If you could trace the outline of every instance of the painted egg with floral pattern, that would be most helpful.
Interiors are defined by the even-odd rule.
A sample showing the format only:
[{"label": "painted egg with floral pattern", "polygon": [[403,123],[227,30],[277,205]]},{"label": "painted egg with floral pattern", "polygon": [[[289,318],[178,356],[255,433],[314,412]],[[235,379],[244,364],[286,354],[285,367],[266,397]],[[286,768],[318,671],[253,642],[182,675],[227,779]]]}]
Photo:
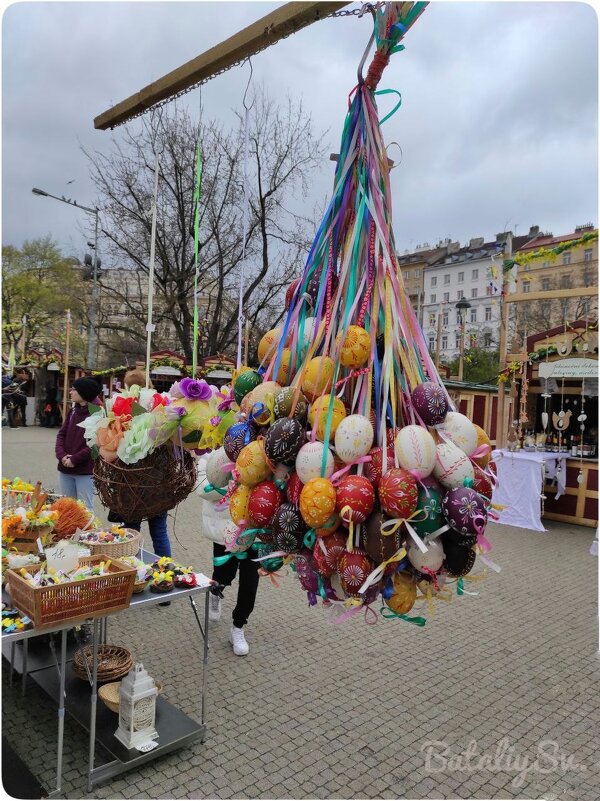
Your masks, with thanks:
[{"label": "painted egg with floral pattern", "polygon": [[291,282],[288,287],[286,291],[285,302],[285,309],[288,310],[291,304],[294,294],[296,290],[300,284],[302,279],[298,278]]},{"label": "painted egg with floral pattern", "polygon": [[297,508],[299,505],[300,494],[304,485],[295,471],[291,475],[286,485],[286,497],[288,502],[293,503]]},{"label": "painted egg with floral pattern", "polygon": [[324,525],[331,517],[334,514],[336,506],[336,491],[332,483],[327,479],[318,477],[310,480],[304,485],[300,495],[299,508],[304,522],[311,528],[318,528]]},{"label": "painted egg with floral pattern", "polygon": [[334,370],[334,362],[327,356],[318,356],[309,361],[304,371],[301,384],[302,390],[307,398],[314,401],[319,396],[329,391],[332,385]]},{"label": "painted egg with floral pattern", "polygon": [[232,425],[227,431],[224,437],[223,446],[225,452],[231,461],[235,462],[243,447],[256,439],[257,435],[256,427],[246,421]]},{"label": "painted egg with floral pattern", "polygon": [[245,396],[260,384],[262,383],[262,378],[259,373],[253,370],[248,370],[239,375],[234,384],[234,396],[237,403],[240,404]]},{"label": "painted egg with floral pattern", "polygon": [[390,468],[383,476],[379,484],[379,497],[382,508],[386,514],[393,518],[407,519],[415,511],[418,499],[417,483],[414,477],[407,471],[402,468]]},{"label": "painted egg with floral pattern", "polygon": [[267,356],[271,357],[275,355],[279,343],[284,329],[280,326],[268,331],[261,339],[258,346],[258,361],[262,362]]},{"label": "painted egg with floral pattern", "polygon": [[224,534],[223,543],[226,550],[231,553],[238,553],[247,551],[254,542],[257,534],[249,529],[240,532],[236,527],[228,527]]},{"label": "painted egg with floral pattern", "polygon": [[[376,446],[370,449],[369,453],[371,460],[363,464],[363,475],[377,488],[383,474],[383,448],[380,446]],[[387,447],[387,461],[385,473],[390,468],[395,466],[394,449]]]},{"label": "painted egg with floral pattern", "polygon": [[350,475],[342,479],[337,487],[336,509],[342,520],[347,524],[351,522],[358,523],[364,522],[373,509],[375,502],[375,492],[371,483],[364,476]]},{"label": "painted egg with floral pattern", "polygon": [[393,594],[386,598],[384,594],[384,600],[388,607],[398,614],[406,614],[413,608],[417,595],[417,584],[416,577],[411,573],[405,571],[401,571],[394,574],[391,580],[393,590]]},{"label": "painted egg with floral pattern", "polygon": [[421,478],[430,475],[435,464],[436,452],[436,445],[435,441],[427,429],[421,426],[413,425],[407,425],[400,430],[395,439],[395,452],[399,465],[406,470],[417,470]]},{"label": "painted egg with floral pattern", "polygon": [[492,492],[493,492],[491,480],[487,473],[476,464],[473,465],[474,471],[474,479],[473,488],[482,498],[487,508],[491,505],[492,497]]},{"label": "painted egg with floral pattern", "polygon": [[466,478],[474,479],[474,471],[472,463],[463,451],[451,442],[441,442],[436,447],[436,463],[433,470],[433,474],[442,486],[448,489],[463,486]]},{"label": "painted egg with floral pattern", "polygon": [[368,453],[373,444],[374,432],[369,418],[362,415],[355,414],[347,417],[340,422],[335,435],[335,448],[337,456],[345,463],[350,463],[355,461]]},{"label": "painted egg with floral pattern", "polygon": [[294,465],[297,456],[306,439],[304,428],[299,421],[292,418],[282,418],[274,422],[267,430],[264,441],[265,453],[270,462],[282,463],[289,466]]},{"label": "painted egg with floral pattern", "polygon": [[487,446],[488,450],[480,456],[472,457],[476,464],[483,468],[485,468],[490,460],[492,448],[491,445],[491,441],[488,435],[483,428],[475,424],[473,424],[477,434],[477,450],[483,446]]},{"label": "painted egg with floral pattern", "polygon": [[415,544],[408,547],[408,558],[412,565],[418,570],[422,572],[430,571],[436,573],[442,566],[444,559],[444,551],[438,538],[427,542],[427,552],[423,553]]},{"label": "painted egg with floral pattern", "polygon": [[449,411],[446,416],[441,427],[442,433],[468,456],[472,454],[476,449],[478,440],[477,432],[472,422],[464,414]]},{"label": "painted egg with floral pattern", "polygon": [[475,563],[476,557],[475,551],[469,547],[465,547],[457,543],[452,545],[447,545],[445,554],[444,565],[449,574],[459,577],[466,575],[471,571]]},{"label": "painted egg with floral pattern", "polygon": [[449,405],[446,392],[437,384],[430,382],[426,382],[416,386],[411,395],[412,402],[416,411],[425,425],[429,426],[433,426],[443,422],[449,409]]},{"label": "painted egg with floral pattern", "polygon": [[266,381],[258,386],[245,396],[240,405],[240,411],[248,416],[250,421],[254,421],[256,425],[264,425],[268,423],[270,419],[270,409],[274,404],[274,399],[281,389],[281,385],[275,381]]},{"label": "painted egg with floral pattern", "polygon": [[329,440],[333,439],[339,425],[346,416],[346,410],[343,402],[334,396],[332,402],[332,397],[329,393],[317,399],[310,407],[308,415],[309,424],[316,430],[316,436],[320,441],[324,441],[328,419],[330,418]]},{"label": "painted egg with floral pattern", "polygon": [[[340,353],[340,362],[344,367],[355,369],[362,367],[368,360],[370,352],[370,337],[367,331],[362,327],[355,325],[350,325],[346,331]],[[335,343],[339,342],[341,336],[339,333]]]},{"label": "painted egg with floral pattern", "polygon": [[304,537],[307,529],[301,517],[299,510],[290,503],[283,503],[274,515],[271,525],[273,534],[273,541],[277,548],[287,553],[297,553],[302,549]]},{"label": "painted egg with floral pattern", "polygon": [[224,469],[223,465],[231,464],[231,460],[222,446],[208,455],[206,466],[206,476],[208,481],[213,487],[222,488],[226,486],[231,477],[231,468]]},{"label": "painted egg with floral pattern", "polygon": [[281,557],[267,558],[267,559],[261,558],[267,556],[276,550],[275,546],[270,543],[255,542],[254,546],[255,554],[254,558],[261,559],[259,563],[260,568],[261,568],[269,573],[275,572],[283,566],[283,560]]},{"label": "painted egg with floral pattern", "polygon": [[313,548],[313,555],[316,567],[320,574],[324,577],[329,577],[337,571],[340,557],[345,552],[347,536],[339,531],[334,533],[329,537],[318,539]]},{"label": "painted egg with floral pattern", "polygon": [[274,376],[275,380],[279,385],[284,386],[288,385],[292,377],[291,367],[292,357],[292,351],[288,348],[283,348],[280,357],[276,375]]},{"label": "painted egg with floral pattern", "polygon": [[236,466],[239,476],[239,482],[247,486],[253,487],[265,480],[271,475],[271,469],[267,461],[263,441],[262,440],[252,442],[244,447],[241,451],[236,461]]},{"label": "painted egg with floral pattern", "polygon": [[244,485],[239,485],[232,494],[229,500],[229,508],[230,516],[233,522],[238,526],[244,520],[249,522],[248,504],[252,488]]},{"label": "painted egg with floral pattern", "polygon": [[303,484],[307,483],[311,478],[320,477],[324,452],[327,452],[326,457],[325,478],[329,478],[334,472],[334,460],[331,452],[322,442],[317,441],[313,442],[309,442],[302,446],[297,456],[295,464],[297,473],[299,478]]},{"label": "painted egg with floral pattern", "polygon": [[[284,387],[275,395],[273,409],[274,416],[278,419],[291,416],[296,419],[303,423],[305,422],[307,416],[308,406],[306,399],[303,394],[299,392],[296,387]],[[297,391],[298,393],[298,399],[294,408],[294,413],[291,415],[292,409]]]},{"label": "painted egg with floral pattern", "polygon": [[253,523],[258,527],[269,527],[275,514],[280,505],[284,502],[284,495],[272,481],[264,481],[252,488],[249,499],[248,506],[248,513]]},{"label": "painted egg with floral pattern", "polygon": [[433,533],[444,525],[442,510],[442,499],[444,492],[440,486],[439,491],[433,488],[425,488],[419,484],[418,491],[418,498],[416,510],[419,514],[409,521],[419,536],[423,537],[427,534]]},{"label": "painted egg with floral pattern", "polygon": [[487,523],[488,516],[484,501],[476,491],[468,487],[458,487],[447,492],[442,500],[442,510],[446,521],[453,529],[462,534],[469,535],[478,534],[478,529],[483,530]]},{"label": "painted egg with floral pattern", "polygon": [[338,569],[341,585],[345,593],[349,596],[357,596],[359,590],[371,572],[375,569],[376,565],[368,556],[365,552],[359,549],[355,549],[349,553],[346,549],[339,559]]},{"label": "painted egg with floral pattern", "polygon": [[[294,556],[294,563],[296,570],[296,575],[299,580],[303,590],[313,596],[319,592],[319,578],[313,556],[311,550],[303,549]],[[316,602],[316,598],[311,599]]]}]

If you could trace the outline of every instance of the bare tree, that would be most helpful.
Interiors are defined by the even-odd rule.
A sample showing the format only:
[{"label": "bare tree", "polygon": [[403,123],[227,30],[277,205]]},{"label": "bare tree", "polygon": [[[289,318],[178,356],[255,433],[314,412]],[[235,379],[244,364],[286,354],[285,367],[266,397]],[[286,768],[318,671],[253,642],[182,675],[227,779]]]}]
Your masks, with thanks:
[{"label": "bare tree", "polygon": [[229,132],[214,120],[195,125],[185,111],[173,109],[145,117],[139,129],[128,127],[110,155],[86,152],[99,198],[105,240],[104,253],[128,280],[115,280],[110,269],[102,272],[102,292],[123,310],[119,320],[109,313],[99,326],[110,332],[114,348],[115,334],[132,341],[144,336],[150,241],[154,153],[160,156],[155,275],[157,348],[171,341],[191,360],[193,333],[194,239],[194,200],[196,145],[199,136],[203,151],[200,227],[200,287],[202,335],[198,355],[231,352],[237,339],[238,295],[242,265],[244,269],[244,312],[253,329],[270,328],[282,313],[281,290],[300,272],[315,231],[314,215],[301,214],[313,171],[323,163],[326,146],[299,102],[274,103],[259,89],[254,97],[249,130],[249,217],[243,266],[243,234],[244,152],[243,117],[238,115],[238,129]]}]

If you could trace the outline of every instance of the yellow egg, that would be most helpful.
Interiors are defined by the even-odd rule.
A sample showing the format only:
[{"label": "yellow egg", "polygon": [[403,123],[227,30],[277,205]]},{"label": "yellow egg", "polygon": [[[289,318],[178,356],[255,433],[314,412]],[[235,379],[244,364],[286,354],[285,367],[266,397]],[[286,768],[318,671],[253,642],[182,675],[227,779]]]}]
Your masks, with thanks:
[{"label": "yellow egg", "polygon": [[304,522],[312,528],[318,528],[324,526],[334,513],[336,505],[336,489],[328,479],[317,477],[307,482],[302,489],[299,500],[299,508]]},{"label": "yellow egg", "polygon": [[290,380],[290,366],[292,355],[290,348],[284,348],[282,351],[277,374],[275,378],[276,382],[283,386],[288,385]]},{"label": "yellow egg", "polygon": [[239,482],[248,487],[253,487],[265,480],[270,476],[272,471],[267,462],[262,439],[248,443],[241,451],[236,461],[236,465],[239,475]]},{"label": "yellow egg", "polygon": [[252,487],[243,485],[238,486],[231,496],[229,503],[229,508],[231,519],[237,526],[243,520],[248,521],[248,503]]},{"label": "yellow egg", "polygon": [[268,354],[270,358],[275,355],[277,345],[278,345],[281,338],[282,331],[282,327],[277,327],[267,332],[262,338],[258,346],[258,358],[259,362],[263,361]]},{"label": "yellow egg", "polygon": [[327,392],[331,389],[334,371],[334,364],[331,358],[324,356],[321,356],[311,359],[306,367],[302,381],[302,391],[312,400]]},{"label": "yellow egg", "polygon": [[487,434],[484,429],[477,425],[473,424],[477,434],[477,445],[478,449],[482,445],[486,445],[490,446],[490,450],[485,454],[472,459],[482,468],[485,469],[491,457],[491,442]]},{"label": "yellow egg", "polygon": [[[313,428],[318,415],[318,421],[316,429],[316,436],[320,441],[324,441],[329,407],[331,397],[330,393],[317,398],[311,406],[309,412],[309,423]],[[329,435],[330,440],[334,437],[338,426],[342,420],[346,417],[346,409],[341,399],[335,398],[331,412],[331,425]]]},{"label": "yellow egg", "polygon": [[405,614],[410,611],[416,601],[417,589],[416,579],[413,575],[405,572],[394,573],[392,580],[394,593],[384,601],[396,614]]},{"label": "yellow egg", "polygon": [[[340,359],[341,363],[344,367],[356,369],[361,367],[367,362],[370,352],[370,337],[368,332],[362,327],[355,325],[350,325],[346,333],[343,342],[340,354]],[[339,334],[336,341],[338,342],[342,334]]]},{"label": "yellow egg", "polygon": [[[245,396],[240,405],[241,412],[247,415],[251,413],[256,404],[262,404],[266,407],[265,411],[258,414],[254,417],[255,421],[260,425],[268,423],[270,415],[270,409],[274,403],[274,399],[281,389],[281,385],[273,381],[267,381],[259,385]],[[260,409],[260,406],[253,410],[256,412]]]}]

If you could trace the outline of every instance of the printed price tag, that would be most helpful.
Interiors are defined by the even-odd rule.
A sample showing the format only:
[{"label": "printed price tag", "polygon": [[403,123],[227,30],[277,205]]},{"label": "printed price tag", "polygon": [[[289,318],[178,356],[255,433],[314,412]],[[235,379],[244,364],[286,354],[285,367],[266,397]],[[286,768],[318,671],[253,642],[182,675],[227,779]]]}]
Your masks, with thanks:
[{"label": "printed price tag", "polygon": [[137,750],[138,750],[142,752],[148,752],[152,750],[157,747],[158,747],[158,742],[154,741],[149,741],[149,742],[141,744],[142,745],[137,746]]},{"label": "printed price tag", "polygon": [[76,544],[69,542],[63,544],[59,544],[53,547],[46,549],[46,555],[48,567],[58,571],[68,572],[75,569],[79,566],[79,550]]}]

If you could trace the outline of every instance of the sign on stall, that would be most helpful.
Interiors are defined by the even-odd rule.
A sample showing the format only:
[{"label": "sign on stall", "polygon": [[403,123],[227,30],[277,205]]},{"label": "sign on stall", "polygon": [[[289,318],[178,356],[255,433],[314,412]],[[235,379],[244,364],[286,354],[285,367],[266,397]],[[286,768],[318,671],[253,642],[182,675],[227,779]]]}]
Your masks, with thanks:
[{"label": "sign on stall", "polygon": [[572,358],[568,358],[552,362],[541,362],[539,365],[539,374],[540,378],[598,378],[598,363],[595,359]]}]

